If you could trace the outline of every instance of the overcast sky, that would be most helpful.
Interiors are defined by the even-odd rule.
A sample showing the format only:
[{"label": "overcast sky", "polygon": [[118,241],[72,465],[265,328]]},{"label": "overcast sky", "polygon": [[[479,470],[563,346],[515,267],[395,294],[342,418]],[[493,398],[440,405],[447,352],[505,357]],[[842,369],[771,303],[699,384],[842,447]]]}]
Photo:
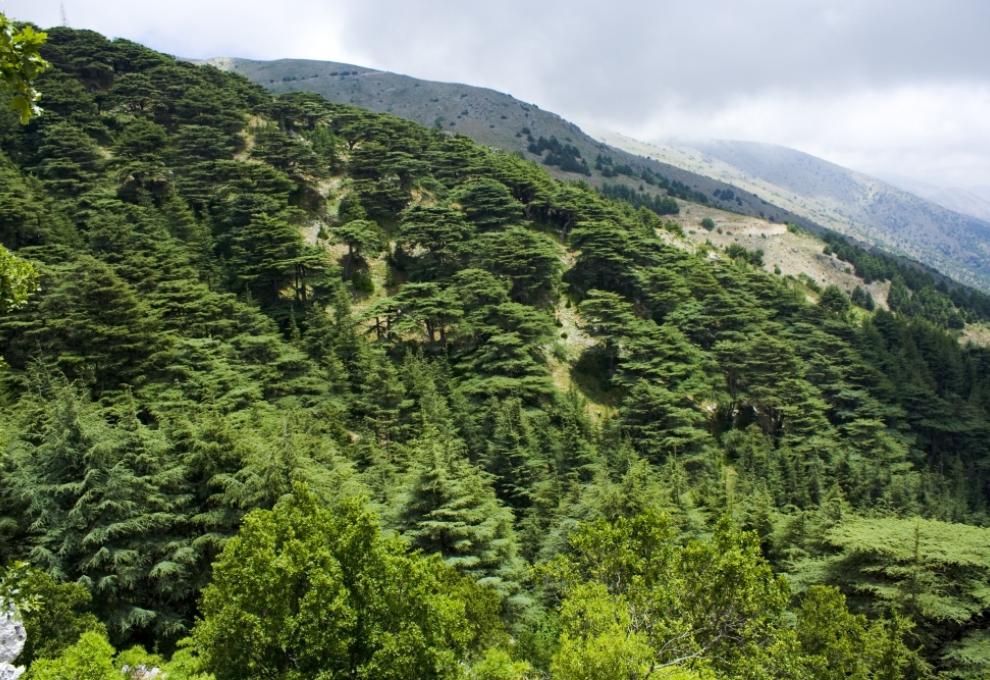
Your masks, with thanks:
[{"label": "overcast sky", "polygon": [[[103,0],[64,0],[69,24],[135,40],[169,53],[189,57],[234,56],[267,59],[290,57],[334,60],[394,71],[422,78],[462,82],[495,88],[560,114],[586,128],[610,129],[647,141],[673,136],[745,139],[785,144],[874,175],[905,177],[947,186],[990,186],[990,0],[611,0],[501,0],[497,2],[389,0],[165,0],[158,2]],[[47,26],[60,24],[60,0],[0,0],[0,9],[13,17]]]}]

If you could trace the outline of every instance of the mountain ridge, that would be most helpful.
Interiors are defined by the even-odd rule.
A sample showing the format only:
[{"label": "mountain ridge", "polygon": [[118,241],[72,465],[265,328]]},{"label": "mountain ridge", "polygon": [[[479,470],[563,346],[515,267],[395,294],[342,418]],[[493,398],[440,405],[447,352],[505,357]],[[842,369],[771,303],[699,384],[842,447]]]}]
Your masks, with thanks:
[{"label": "mountain ridge", "polygon": [[910,178],[894,175],[880,177],[891,184],[950,210],[986,221],[990,221],[990,186],[954,186],[936,185]]}]

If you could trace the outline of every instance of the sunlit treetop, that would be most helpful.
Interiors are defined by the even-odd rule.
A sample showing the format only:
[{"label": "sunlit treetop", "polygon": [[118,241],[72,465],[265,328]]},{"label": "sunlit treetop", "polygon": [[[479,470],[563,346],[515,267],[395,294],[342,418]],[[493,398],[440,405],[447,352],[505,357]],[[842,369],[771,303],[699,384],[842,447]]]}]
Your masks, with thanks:
[{"label": "sunlit treetop", "polygon": [[34,30],[31,26],[16,26],[4,15],[0,13],[0,76],[5,90],[9,90],[13,94],[9,104],[19,116],[22,123],[26,123],[34,116],[41,112],[38,102],[41,96],[33,87],[33,80],[50,65],[40,56],[40,49],[47,37],[45,33]]}]

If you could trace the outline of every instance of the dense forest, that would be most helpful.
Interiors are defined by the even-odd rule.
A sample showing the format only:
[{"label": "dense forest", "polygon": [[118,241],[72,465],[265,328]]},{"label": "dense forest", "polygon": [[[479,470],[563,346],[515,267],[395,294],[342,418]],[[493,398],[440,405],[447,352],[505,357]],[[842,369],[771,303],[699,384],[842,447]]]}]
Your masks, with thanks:
[{"label": "dense forest", "polygon": [[987,678],[990,674],[990,453],[990,350],[966,345],[910,304],[867,312],[835,288],[810,301],[800,283],[763,271],[749,259],[678,246],[654,211],[552,179],[540,165],[411,123],[299,94],[274,97],[237,76],[175,60],[128,41],[61,28],[51,30],[42,52],[52,66],[35,80],[45,112],[23,125],[15,113],[0,114],[0,244],[0,256],[39,273],[26,301],[0,310],[0,595],[25,623],[27,680],[136,678],[156,667],[170,680],[460,678],[482,680]]}]

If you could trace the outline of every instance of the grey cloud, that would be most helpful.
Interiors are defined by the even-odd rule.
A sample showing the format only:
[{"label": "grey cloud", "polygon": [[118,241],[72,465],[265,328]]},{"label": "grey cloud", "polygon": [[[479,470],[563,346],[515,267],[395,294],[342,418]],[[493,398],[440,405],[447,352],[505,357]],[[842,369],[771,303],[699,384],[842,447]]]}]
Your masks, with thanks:
[{"label": "grey cloud", "polygon": [[463,80],[468,73],[502,89],[525,90],[524,96],[542,97],[548,105],[583,115],[611,114],[620,107],[629,120],[647,117],[658,104],[672,98],[717,105],[743,93],[775,89],[825,90],[855,86],[882,86],[946,78],[986,78],[990,55],[990,4],[981,0],[947,0],[942,2],[813,0],[717,0],[709,2],[528,2],[472,3],[454,2],[408,3],[372,0],[356,4],[347,14],[346,44],[374,48],[369,54],[383,66],[399,69],[411,62],[439,77]]}]

